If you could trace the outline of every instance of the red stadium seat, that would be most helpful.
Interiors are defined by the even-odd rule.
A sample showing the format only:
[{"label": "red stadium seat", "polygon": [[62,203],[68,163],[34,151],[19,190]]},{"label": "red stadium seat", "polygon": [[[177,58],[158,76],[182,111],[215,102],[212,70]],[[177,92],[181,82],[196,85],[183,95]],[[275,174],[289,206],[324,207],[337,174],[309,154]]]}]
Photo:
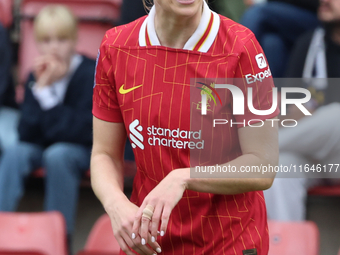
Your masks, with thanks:
[{"label": "red stadium seat", "polygon": [[13,20],[12,9],[13,5],[13,1],[11,0],[0,0],[0,21],[4,27],[8,27],[7,28],[11,26]]},{"label": "red stadium seat", "polygon": [[0,212],[0,251],[15,252],[25,254],[30,254],[24,252],[36,252],[47,255],[67,255],[66,242],[66,227],[64,219],[60,212],[21,213],[16,213]]},{"label": "red stadium seat", "polygon": [[19,83],[23,84],[25,81],[32,65],[33,60],[38,54],[35,44],[33,32],[33,19],[39,12],[42,8],[48,4],[64,4],[70,8],[79,20],[78,39],[77,51],[95,59],[96,57],[100,43],[106,31],[114,26],[119,21],[121,0],[23,0],[21,4],[20,13],[22,18],[21,23],[20,49],[19,56]]},{"label": "red stadium seat", "polygon": [[78,255],[112,255],[112,253],[108,253],[96,252],[85,251],[81,251],[76,254]]},{"label": "red stadium seat", "polygon": [[339,248],[338,255],[340,255],[340,250]]},{"label": "red stadium seat", "polygon": [[340,185],[329,185],[325,186],[319,186],[309,189],[308,194],[311,195],[328,196],[340,196]]},{"label": "red stadium seat", "polygon": [[288,222],[268,221],[269,234],[270,238],[269,255],[292,255],[301,254],[318,255],[319,251],[319,232],[317,227],[315,223],[309,221],[301,222]]},{"label": "red stadium seat", "polygon": [[0,255],[47,255],[44,253],[32,251],[10,251],[0,250]]},{"label": "red stadium seat", "polygon": [[82,254],[83,255],[89,255],[93,254],[103,255],[107,254],[114,255],[119,255],[120,247],[113,234],[110,220],[108,215],[104,214],[97,220],[90,233],[85,246],[84,250],[78,253],[78,255]]}]

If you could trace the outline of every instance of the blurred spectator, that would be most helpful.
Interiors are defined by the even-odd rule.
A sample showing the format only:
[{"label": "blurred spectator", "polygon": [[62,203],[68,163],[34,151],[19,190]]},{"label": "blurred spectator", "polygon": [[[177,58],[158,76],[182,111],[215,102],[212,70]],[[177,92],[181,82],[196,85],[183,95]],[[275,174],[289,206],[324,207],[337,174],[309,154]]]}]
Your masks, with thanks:
[{"label": "blurred spectator", "polygon": [[[123,0],[122,6],[121,19],[120,24],[126,24],[131,22],[147,14],[146,9],[143,4],[143,1],[141,0]],[[133,8],[130,7],[133,6]]]},{"label": "blurred spectator", "polygon": [[89,169],[90,153],[92,142],[92,90],[94,78],[95,61],[75,53],[75,48],[77,40],[77,23],[75,18],[66,7],[59,5],[49,5],[42,10],[36,18],[34,24],[34,30],[37,46],[40,56],[35,59],[32,73],[30,74],[25,86],[25,98],[21,110],[21,117],[19,125],[19,131],[20,141],[3,153],[0,164],[0,211],[15,211],[24,191],[24,178],[40,167],[44,167],[46,171],[45,186],[45,210],[57,210],[62,212],[66,220],[68,236],[73,232],[78,196],[78,186],[84,172]]},{"label": "blurred spectator", "polygon": [[[307,33],[299,39],[292,53],[287,75],[289,77],[302,77],[307,84],[312,96],[312,100],[307,106],[311,112],[315,111],[312,116],[302,118],[297,127],[281,129],[279,137],[280,141],[280,165],[294,165],[298,166],[307,164],[311,167],[320,163],[322,167],[322,174],[318,175],[317,171],[312,172],[313,177],[319,177],[314,179],[298,178],[290,179],[276,178],[271,189],[265,191],[269,218],[276,220],[295,221],[305,220],[306,214],[306,205],[307,189],[314,185],[319,184],[324,180],[317,178],[338,178],[339,174],[335,172],[336,165],[330,173],[330,164],[340,164],[340,134],[339,130],[340,122],[340,92],[339,79],[326,79],[330,78],[340,78],[340,0],[320,0],[321,4],[317,14],[321,22],[325,25]],[[295,107],[288,109],[289,118],[294,119],[301,118],[297,115],[299,111]],[[327,179],[327,184],[340,183],[335,179]],[[327,173],[324,173],[324,165],[328,166]],[[283,177],[279,172],[276,177]]]},{"label": "blurred spectator", "polygon": [[[286,69],[288,59],[292,48],[297,38],[306,31],[311,30],[318,26],[319,23],[315,14],[318,4],[318,0],[270,0],[265,3],[252,5],[245,13],[240,22],[242,24],[252,30],[263,48],[268,60],[274,78],[283,77]],[[248,4],[255,1],[253,0],[245,0]]]},{"label": "blurred spectator", "polygon": [[13,144],[17,141],[17,126],[19,117],[19,113],[16,107],[14,96],[14,88],[13,83],[11,77],[11,66],[12,60],[11,51],[11,47],[8,34],[6,29],[5,29],[0,22],[0,151],[4,150]]},{"label": "blurred spectator", "polygon": [[213,1],[209,1],[209,6],[216,12],[237,22],[239,22],[240,19],[246,8],[246,6],[244,2],[240,0],[237,1],[233,0],[215,0]]}]

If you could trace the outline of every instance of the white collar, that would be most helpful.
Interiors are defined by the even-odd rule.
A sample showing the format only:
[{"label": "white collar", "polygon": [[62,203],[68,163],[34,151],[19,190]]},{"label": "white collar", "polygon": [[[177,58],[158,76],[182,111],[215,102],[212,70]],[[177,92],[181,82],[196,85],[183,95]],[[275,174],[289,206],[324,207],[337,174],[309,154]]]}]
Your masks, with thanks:
[{"label": "white collar", "polygon": [[[220,24],[220,19],[219,15],[212,11],[210,9],[205,1],[203,0],[204,3],[202,16],[199,24],[196,30],[186,43],[183,49],[188,50],[193,50],[203,52],[207,52],[212,45],[218,33],[219,28]],[[150,11],[149,15],[144,21],[141,27],[139,34],[139,46],[161,46],[155,30],[154,22],[155,16],[155,6],[153,6]]]}]

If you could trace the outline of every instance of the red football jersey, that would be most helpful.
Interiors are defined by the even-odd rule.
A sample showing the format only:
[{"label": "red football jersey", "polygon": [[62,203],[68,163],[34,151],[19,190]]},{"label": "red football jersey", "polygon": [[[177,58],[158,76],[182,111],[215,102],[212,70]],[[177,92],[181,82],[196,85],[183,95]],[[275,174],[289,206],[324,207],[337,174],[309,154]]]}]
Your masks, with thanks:
[{"label": "red football jersey", "polygon": [[[161,46],[158,40],[153,23],[155,13],[154,6],[148,15],[128,24],[109,30],[104,37],[97,60],[96,77],[93,99],[93,113],[97,118],[111,122],[124,122],[134,153],[137,166],[137,173],[134,180],[131,201],[140,205],[147,194],[173,169],[190,167],[190,140],[187,135],[190,130],[190,111],[199,111],[198,102],[190,102],[191,78],[223,77],[234,78],[244,78],[244,82],[240,84],[240,89],[246,94],[247,87],[253,87],[253,104],[256,109],[271,109],[273,84],[270,71],[262,50],[251,31],[227,18],[213,13],[205,3],[204,11],[198,28],[182,49],[177,49]],[[178,204],[172,211],[166,235],[158,238],[163,254],[211,254],[242,255],[244,250],[257,249],[257,254],[263,255],[267,254],[269,245],[265,203],[262,191],[251,192],[235,195],[220,195],[196,192],[187,190]],[[240,156],[241,152],[237,132],[239,127],[235,126],[224,129],[225,149],[230,160]],[[255,119],[253,115],[246,106],[244,120]],[[256,119],[268,119],[278,115],[278,110],[267,116],[256,116]],[[231,97],[227,102],[223,102],[226,108],[232,109]],[[231,117],[238,122],[240,117]],[[256,79],[261,72],[262,79]],[[183,135],[173,135],[177,132]],[[271,82],[263,82],[264,79]]]}]

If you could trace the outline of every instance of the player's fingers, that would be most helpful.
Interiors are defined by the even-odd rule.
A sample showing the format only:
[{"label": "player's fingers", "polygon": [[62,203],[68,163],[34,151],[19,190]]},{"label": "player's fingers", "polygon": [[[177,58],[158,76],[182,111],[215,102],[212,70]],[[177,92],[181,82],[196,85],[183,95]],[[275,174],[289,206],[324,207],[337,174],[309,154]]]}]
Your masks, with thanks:
[{"label": "player's fingers", "polygon": [[[154,210],[154,203],[149,202],[145,199],[139,209],[137,213],[137,215],[133,228],[134,233],[138,230],[141,237],[141,241],[142,245],[145,245],[148,241],[149,226]],[[137,228],[136,229],[136,225],[138,225]],[[139,220],[139,224],[138,224],[138,220]]]},{"label": "player's fingers", "polygon": [[[158,248],[156,246],[154,250],[153,249],[146,245],[142,245],[140,235],[138,235],[133,241],[127,232],[125,235],[123,235],[125,239],[127,244],[140,255],[154,255],[156,254],[155,250]],[[158,243],[157,245],[159,246]]]},{"label": "player's fingers", "polygon": [[151,218],[149,216],[142,214],[141,220],[140,231],[141,241],[142,245],[145,245],[148,239],[149,227],[150,221],[151,223]]},{"label": "player's fingers", "polygon": [[116,239],[120,247],[126,255],[135,255],[129,248],[128,244],[127,244],[123,238],[124,237],[118,236],[117,235]]},{"label": "player's fingers", "polygon": [[[134,241],[139,239],[137,238],[134,240],[132,240],[128,233],[124,232],[126,233],[122,233],[122,236],[128,247],[130,250],[130,248],[137,252],[140,255],[150,255],[154,253],[150,252],[152,253],[146,253],[141,249],[140,248],[141,245],[136,243],[136,242]],[[130,252],[132,252],[131,249]]]},{"label": "player's fingers", "polygon": [[139,229],[141,225],[142,210],[144,209],[142,209],[143,203],[142,205],[138,210],[135,216],[135,217],[132,229],[131,238],[134,239],[138,236],[139,232],[140,232]]},{"label": "player's fingers", "polygon": [[156,251],[157,253],[161,253],[162,251],[161,247],[156,241],[152,241],[152,237],[150,233],[148,235],[148,243],[152,249]]},{"label": "player's fingers", "polygon": [[163,208],[161,219],[160,235],[163,236],[165,235],[167,228],[169,220],[169,219],[171,212],[171,207],[169,205],[165,204]]},{"label": "player's fingers", "polygon": [[157,204],[154,211],[151,222],[151,227],[150,231],[151,235],[151,241],[154,242],[156,241],[157,237],[158,228],[160,223],[162,213],[163,209],[163,204]]}]

